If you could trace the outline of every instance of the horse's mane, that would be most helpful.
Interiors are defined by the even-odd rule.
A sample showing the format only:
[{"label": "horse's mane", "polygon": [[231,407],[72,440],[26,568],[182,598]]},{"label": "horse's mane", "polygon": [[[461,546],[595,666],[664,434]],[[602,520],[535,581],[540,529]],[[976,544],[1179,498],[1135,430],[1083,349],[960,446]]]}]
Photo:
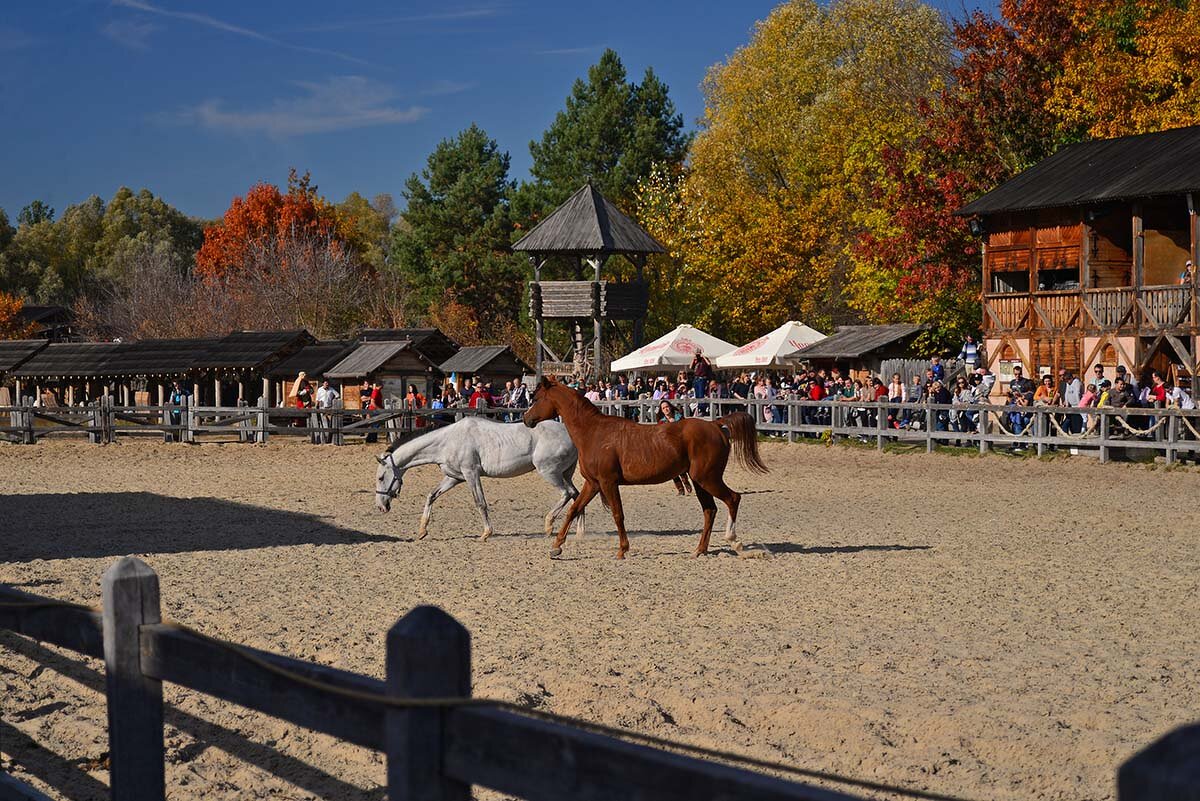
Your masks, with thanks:
[{"label": "horse's mane", "polygon": [[602,414],[597,407],[580,393],[567,385],[556,382],[552,382],[546,389],[551,390],[562,390],[561,397],[575,409],[583,413],[593,413],[598,415]]}]

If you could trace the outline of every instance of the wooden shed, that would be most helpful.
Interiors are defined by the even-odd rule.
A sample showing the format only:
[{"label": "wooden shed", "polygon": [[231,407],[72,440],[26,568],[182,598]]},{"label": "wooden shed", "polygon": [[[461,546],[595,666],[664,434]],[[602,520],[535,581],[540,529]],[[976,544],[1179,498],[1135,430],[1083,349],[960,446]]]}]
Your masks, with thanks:
[{"label": "wooden shed", "polygon": [[171,383],[177,380],[189,387],[198,378],[195,365],[219,340],[215,338],[189,338],[146,340],[119,344],[104,362],[98,373],[108,384],[111,391],[123,405],[162,405],[168,397]]},{"label": "wooden shed", "polygon": [[292,386],[301,371],[305,372],[308,379],[316,384],[324,377],[326,371],[338,363],[347,356],[356,348],[358,343],[346,340],[322,340],[305,346],[292,355],[284,359],[267,371],[265,377],[271,384],[274,397],[279,404],[288,401]]},{"label": "wooden shed", "polygon": [[363,342],[401,341],[409,340],[416,352],[434,364],[440,364],[454,355],[461,348],[458,344],[439,329],[434,327],[420,328],[374,329],[364,329],[360,331],[358,339]]},{"label": "wooden shed", "polygon": [[924,328],[918,324],[894,324],[890,325],[863,325],[841,326],[831,335],[797,352],[792,360],[798,363],[808,363],[818,367],[839,367],[846,374],[859,378],[880,375],[883,361],[891,359],[902,358],[910,354],[912,342]]},{"label": "wooden shed", "polygon": [[983,330],[989,367],[1005,381],[1017,363],[1034,375],[1066,368],[1082,375],[1098,363],[1112,379],[1117,363],[1127,366],[1137,377],[1152,368],[1187,385],[1197,370],[1197,280],[1183,276],[1186,261],[1199,262],[1200,125],[1147,134],[1070,145],[957,211],[972,218],[973,230],[983,238]]},{"label": "wooden shed", "polygon": [[401,400],[406,396],[408,384],[413,383],[428,397],[433,393],[442,375],[436,364],[421,354],[410,339],[401,341],[363,342],[339,362],[324,371],[324,376],[341,384],[339,388],[346,408],[359,408],[359,388],[363,380],[380,381],[385,400]]},{"label": "wooden shed", "polygon": [[470,378],[477,383],[481,380],[502,386],[505,381],[519,380],[525,375],[532,374],[533,370],[514,353],[509,345],[483,345],[465,347],[449,359],[440,365],[440,371],[449,378],[460,381],[465,378]]}]

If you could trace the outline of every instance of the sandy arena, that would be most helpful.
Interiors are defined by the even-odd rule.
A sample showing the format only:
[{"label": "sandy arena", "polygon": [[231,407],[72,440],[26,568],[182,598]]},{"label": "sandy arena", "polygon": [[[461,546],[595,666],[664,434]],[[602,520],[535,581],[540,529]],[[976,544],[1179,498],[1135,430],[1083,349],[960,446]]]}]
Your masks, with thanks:
[{"label": "sandy arena", "polygon": [[[745,542],[769,547],[772,559],[738,559],[730,552],[693,560],[700,509],[667,486],[624,490],[633,551],[619,563],[611,518],[594,502],[584,540],[568,539],[562,561],[549,560],[540,522],[555,493],[537,477],[485,482],[497,535],[481,544],[479,516],[462,486],[438,502],[428,540],[413,542],[420,506],[439,475],[435,466],[413,470],[389,516],[373,510],[373,446],[315,448],[293,441],[266,446],[45,443],[32,447],[0,446],[0,581],[58,598],[98,604],[100,574],[121,554],[139,554],[160,573],[164,614],[215,636],[382,677],[385,630],[415,604],[440,604],[473,634],[475,694],[525,701],[558,712],[810,767],[980,799],[1108,799],[1118,762],[1169,729],[1200,716],[1200,559],[1196,472],[1068,460],[880,454],[870,450],[777,444],[763,446],[772,474],[759,478],[731,468],[728,481],[745,495],[739,529]],[[178,688],[167,687],[167,783],[171,799],[277,798],[381,799],[384,768],[380,756]],[[106,788],[101,666],[0,633],[0,674],[6,694],[0,724],[5,767],[58,798],[102,798]]]}]

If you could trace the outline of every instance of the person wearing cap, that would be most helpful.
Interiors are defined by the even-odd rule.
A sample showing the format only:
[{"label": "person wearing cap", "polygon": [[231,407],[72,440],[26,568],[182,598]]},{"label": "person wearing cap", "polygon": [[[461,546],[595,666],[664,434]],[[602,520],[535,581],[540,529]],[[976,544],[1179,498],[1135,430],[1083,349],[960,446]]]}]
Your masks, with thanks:
[{"label": "person wearing cap", "polygon": [[1184,268],[1179,277],[1179,285],[1188,285],[1194,282],[1194,268],[1192,260],[1188,260],[1185,264]]},{"label": "person wearing cap", "polygon": [[1116,380],[1123,380],[1129,392],[1135,397],[1138,395],[1138,384],[1133,378],[1132,374],[1128,373],[1124,365],[1118,365],[1116,369]]},{"label": "person wearing cap", "polygon": [[1108,379],[1104,379],[1099,382],[1098,387],[1099,394],[1095,405],[1098,407],[1104,407],[1111,406],[1110,400],[1112,383]]}]

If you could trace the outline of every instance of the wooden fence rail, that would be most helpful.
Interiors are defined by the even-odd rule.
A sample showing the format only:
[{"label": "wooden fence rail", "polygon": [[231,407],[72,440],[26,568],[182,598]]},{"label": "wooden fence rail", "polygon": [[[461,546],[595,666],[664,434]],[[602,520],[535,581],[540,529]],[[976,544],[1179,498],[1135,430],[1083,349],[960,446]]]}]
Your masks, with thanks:
[{"label": "wooden fence rail", "polygon": [[[1075,408],[842,401],[686,399],[675,402],[684,415],[714,418],[741,409],[754,415],[759,432],[793,441],[801,437],[826,437],[832,440],[855,439],[883,448],[890,443],[911,443],[931,450],[948,445],[977,448],[982,454],[996,448],[1032,450],[1041,455],[1053,449],[1098,455],[1102,462],[1112,458],[1163,457],[1169,465],[1183,458],[1200,459],[1200,410],[1137,408]],[[315,409],[256,406],[219,407],[193,406],[119,407],[104,399],[89,407],[39,408],[30,403],[0,408],[0,439],[29,445],[50,436],[86,436],[91,442],[106,443],[124,437],[151,435],[192,443],[207,437],[236,437],[239,441],[263,443],[276,436],[304,437],[313,443],[343,444],[355,438],[388,440],[399,434],[451,422],[471,414],[516,422],[523,409],[417,409],[398,406],[379,410]],[[638,400],[600,402],[601,411],[645,423],[654,423],[659,401]]]},{"label": "wooden fence rail", "polygon": [[[110,790],[113,801],[161,801],[165,796],[162,682],[183,686],[386,754],[388,798],[467,801],[473,784],[534,801],[625,799],[632,801],[690,801],[746,799],[769,801],[854,801],[860,797],[597,734],[568,721],[550,721],[491,706],[450,704],[416,707],[404,699],[469,699],[471,686],[469,634],[457,621],[435,607],[416,607],[393,626],[387,635],[385,681],[212,639],[160,620],[158,575],[142,561],[125,556],[108,569],[102,580],[103,611],[99,612],[0,586],[0,628],[104,660],[109,731]],[[1198,801],[1200,789],[1200,725],[1178,729],[1125,762],[1119,770],[1119,801]],[[45,800],[45,796],[11,777],[0,776],[0,798]]]},{"label": "wooden fence rail", "polygon": [[[786,801],[853,801],[854,796],[623,741],[566,725],[484,706],[409,708],[385,705],[371,699],[462,698],[470,697],[470,648],[468,632],[450,616],[435,607],[417,607],[387,632],[386,681],[226,643],[160,621],[158,576],[143,561],[127,556],[111,566],[102,579],[103,611],[99,613],[0,587],[0,627],[105,661],[111,796],[114,800],[160,801],[165,797],[162,682],[170,682],[386,754],[389,799],[469,799],[471,785],[480,785],[535,801],[574,799],[760,799]],[[0,799],[23,797],[5,790],[0,783]]]}]

